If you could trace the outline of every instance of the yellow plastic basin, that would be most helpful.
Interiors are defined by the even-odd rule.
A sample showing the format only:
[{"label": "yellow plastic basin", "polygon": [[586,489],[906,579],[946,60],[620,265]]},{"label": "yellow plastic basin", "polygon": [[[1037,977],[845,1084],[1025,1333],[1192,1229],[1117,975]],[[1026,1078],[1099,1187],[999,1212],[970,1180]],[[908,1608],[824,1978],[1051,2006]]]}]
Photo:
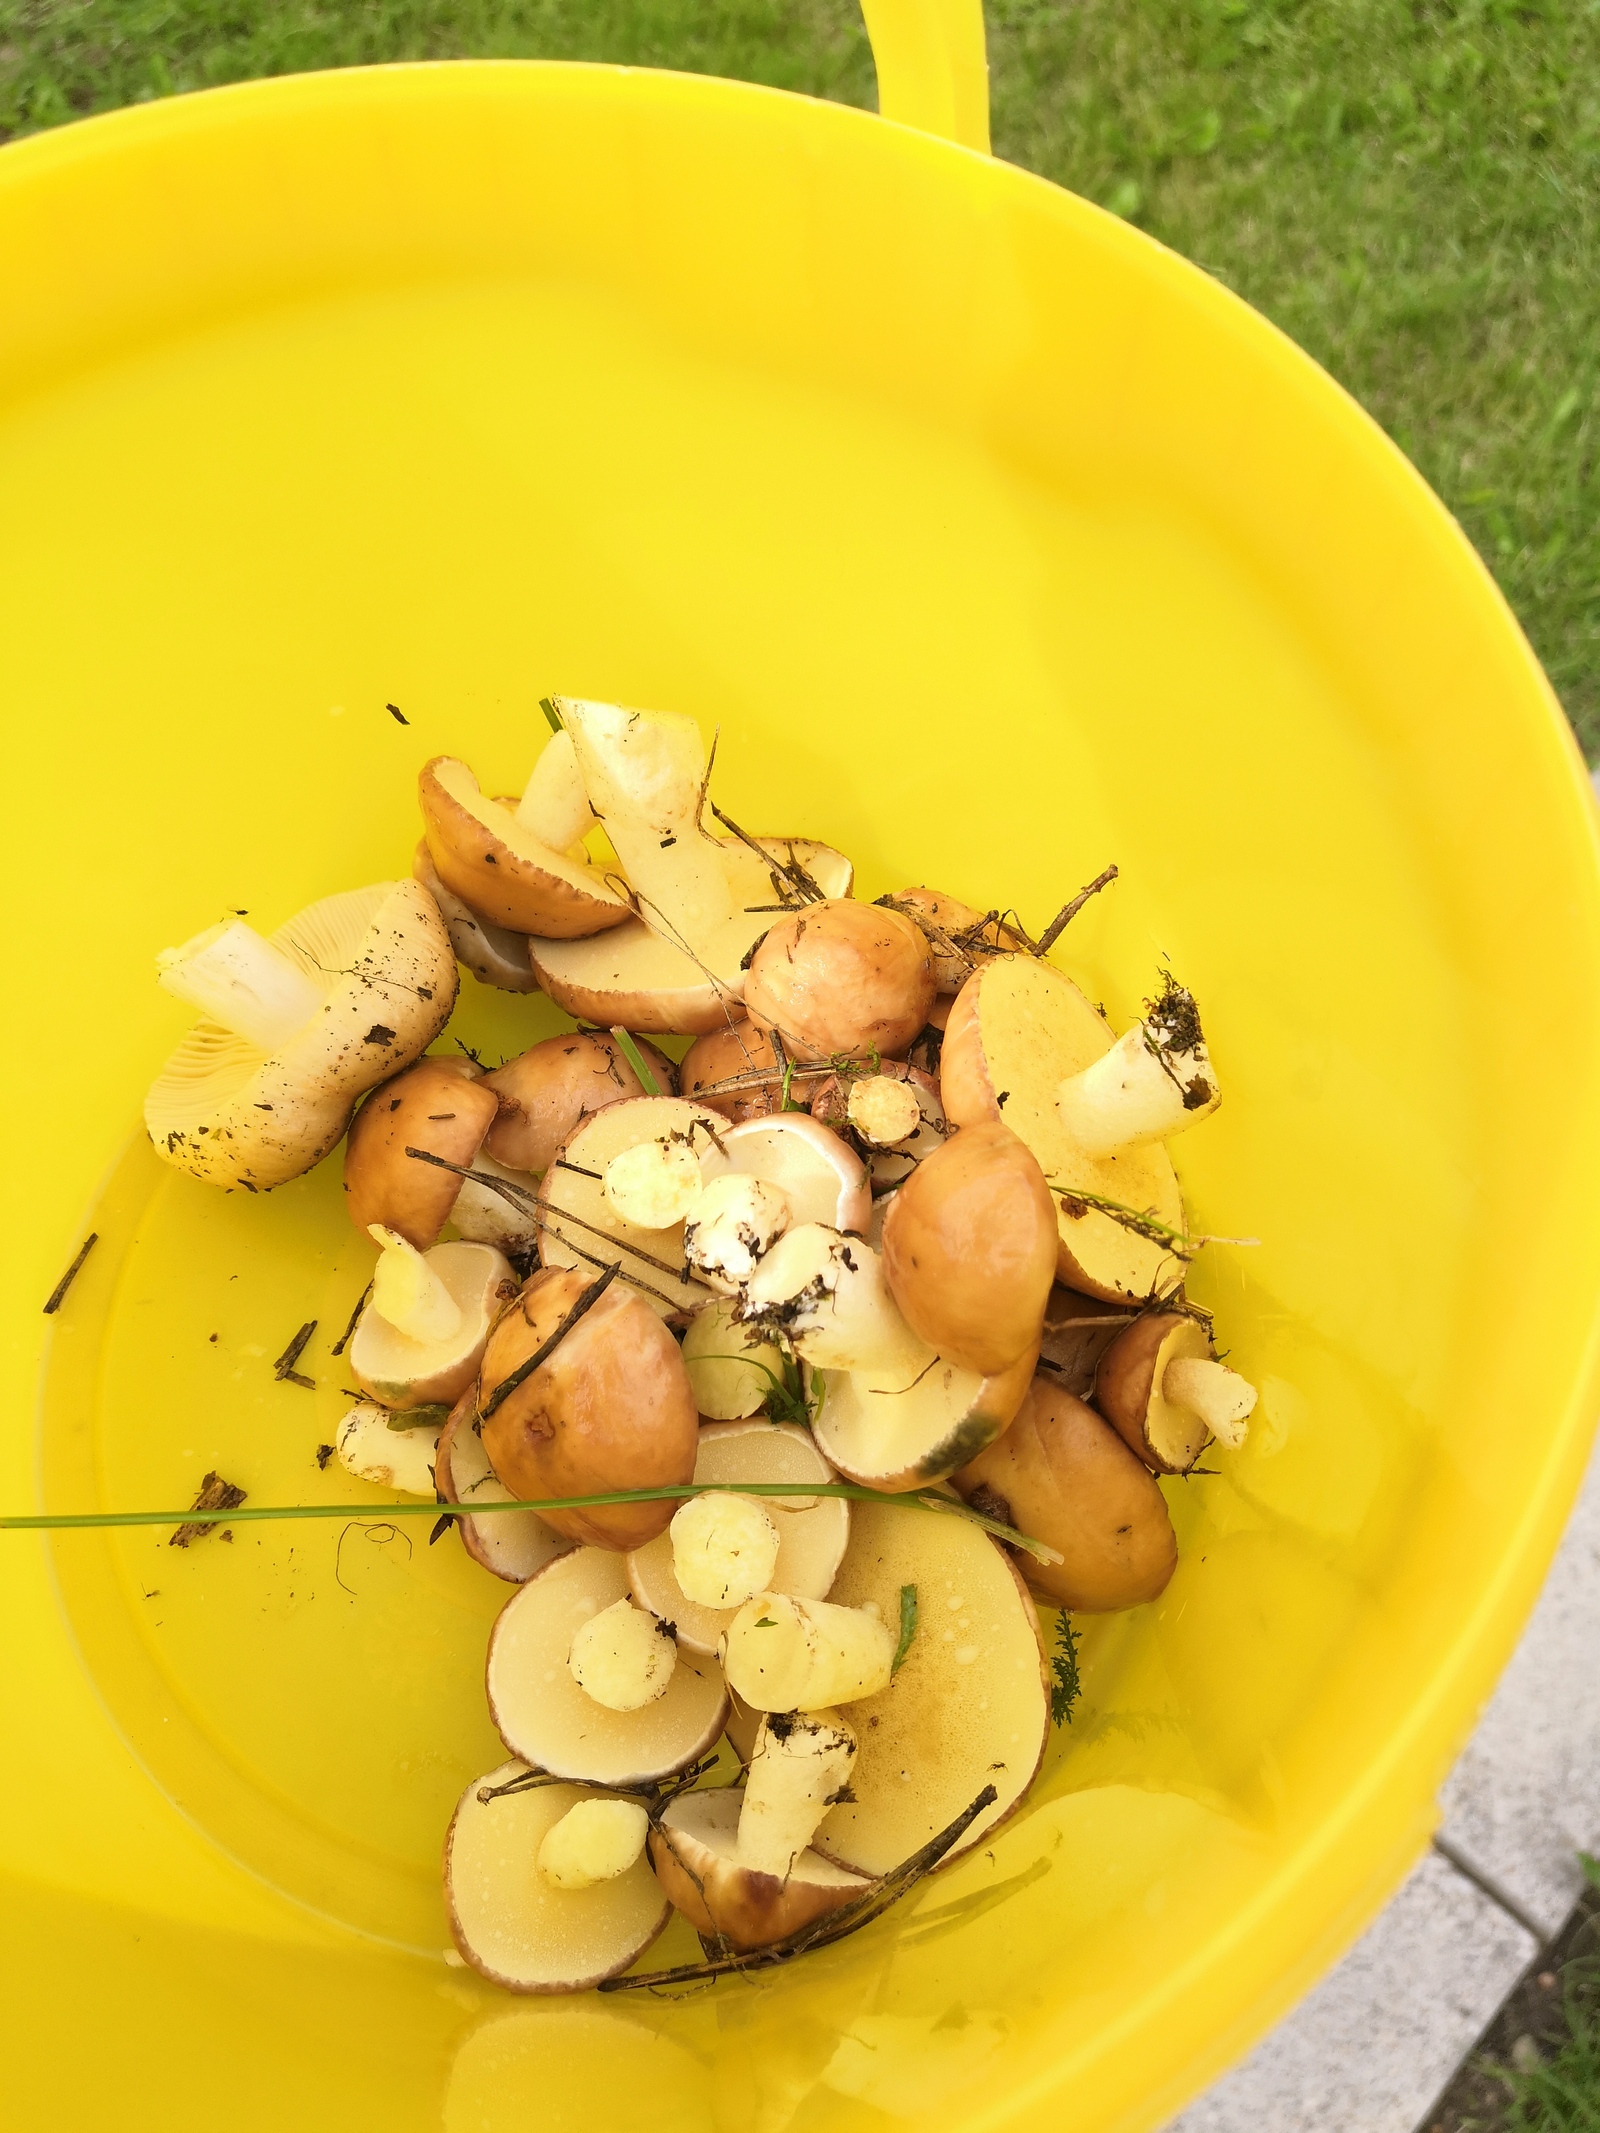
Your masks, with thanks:
[{"label": "yellow plastic basin", "polygon": [[[912,126],[726,82],[576,66],[470,63],[282,80],[150,106],[28,141],[0,153],[0,688],[7,753],[3,1508],[87,1509],[184,1503],[211,1467],[268,1501],[343,1501],[360,1487],[315,1462],[345,1404],[331,1347],[372,1257],[342,1216],[336,1164],[262,1201],[224,1196],[160,1168],[138,1136],[141,1090],[187,1019],[152,983],[152,952],[233,908],[268,928],[316,896],[408,870],[418,763],[459,751],[494,791],[521,785],[549,689],[689,710],[720,731],[724,803],[744,823],[822,835],[856,855],[864,895],[924,880],[1043,919],[1111,859],[1123,877],[1074,921],[1060,955],[1121,1018],[1167,959],[1201,997],[1227,1097],[1219,1117],[1176,1147],[1196,1226],[1261,1243],[1207,1247],[1194,1278],[1263,1399],[1249,1449],[1170,1491],[1184,1560],[1161,1603],[1089,1629],[1083,1702],[1023,1817],[889,1921],[792,1973],[691,1998],[515,2002],[444,1962],[436,1854],[454,1794],[498,1757],[481,1699],[481,1650],[500,1590],[418,1523],[266,1526],[174,1551],[160,1532],[0,1537],[7,1723],[0,1763],[7,2126],[660,2133],[1151,2127],[1243,2048],[1351,1941],[1427,1842],[1438,1784],[1517,1635],[1563,1522],[1590,1437],[1600,1265],[1600,872],[1584,770],[1535,661],[1466,541],[1398,452],[1315,366],[1215,282],[1077,198]],[[877,19],[890,108],[982,144],[971,12]],[[461,1034],[507,1050],[557,1026],[547,1005],[465,987]],[[312,1392],[273,1377],[272,1359],[310,1318]],[[100,1239],[58,1317],[39,1307],[88,1229]]]}]

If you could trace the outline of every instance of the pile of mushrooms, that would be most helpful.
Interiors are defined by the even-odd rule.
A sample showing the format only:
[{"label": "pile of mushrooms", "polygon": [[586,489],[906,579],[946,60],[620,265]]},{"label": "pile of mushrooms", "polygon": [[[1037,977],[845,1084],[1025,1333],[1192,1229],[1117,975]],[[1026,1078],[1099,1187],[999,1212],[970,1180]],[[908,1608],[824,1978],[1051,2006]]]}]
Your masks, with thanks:
[{"label": "pile of mushrooms", "polygon": [[[1211,1320],[1183,1289],[1192,1246],[1166,1142],[1214,1113],[1221,1096],[1193,997],[1170,977],[1122,1035],[1016,923],[925,886],[858,903],[847,858],[813,839],[748,835],[710,804],[708,753],[691,719],[563,698],[521,798],[491,798],[457,757],[425,764],[414,878],[314,904],[269,939],[228,923],[160,957],[160,982],[204,1015],[152,1089],[146,1114],[159,1154],[200,1181],[260,1191],[305,1171],[345,1135],[345,1204],[375,1258],[346,1359],[362,1395],[338,1429],[339,1460],[366,1483],[447,1504],[472,1562],[512,1587],[489,1640],[488,1706],[509,1758],[464,1794],[446,1844],[447,1907],[460,1955],[513,1991],[576,1991],[625,1974],[676,1912],[725,1957],[802,1945],[956,1830],[947,1858],[980,1844],[1023,1801],[1048,1741],[1053,1691],[1036,1602],[1091,1614],[1144,1605],[1164,1591],[1178,1552],[1160,1481],[1244,1443],[1255,1390],[1216,1354]],[[548,998],[580,1023],[485,1071],[471,1056],[428,1052],[455,1003],[457,959],[482,983]],[[950,1516],[892,1500],[935,1491]]]}]

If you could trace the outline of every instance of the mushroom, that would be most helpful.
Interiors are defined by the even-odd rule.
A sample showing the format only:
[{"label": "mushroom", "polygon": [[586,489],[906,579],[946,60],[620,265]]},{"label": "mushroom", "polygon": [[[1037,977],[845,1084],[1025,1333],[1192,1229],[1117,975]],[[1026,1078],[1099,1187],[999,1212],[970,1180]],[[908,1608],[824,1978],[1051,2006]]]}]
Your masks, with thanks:
[{"label": "mushroom", "polygon": [[[782,1066],[771,1044],[770,1033],[756,1031],[746,1018],[741,1016],[696,1038],[679,1065],[679,1092],[714,1109],[734,1124],[782,1110]],[[744,1078],[758,1073],[767,1077],[763,1082],[746,1082]],[[723,1090],[720,1084],[730,1081],[745,1085]]]},{"label": "mushroom", "polygon": [[649,1823],[647,1810],[636,1801],[591,1796],[575,1803],[547,1833],[538,1848],[538,1870],[554,1887],[574,1892],[593,1887],[626,1873],[644,1853]]},{"label": "mushroom", "polygon": [[846,1605],[768,1592],[745,1603],[727,1627],[723,1642],[723,1668],[730,1688],[753,1708],[768,1712],[814,1711],[871,1696],[889,1685],[896,1642],[881,1615]]},{"label": "mushroom", "polygon": [[[1001,955],[976,970],[956,1000],[943,1041],[940,1075],[941,1096],[950,1121],[962,1130],[1000,1117],[1033,1153],[1057,1202],[1057,1276],[1065,1285],[1101,1299],[1141,1302],[1170,1282],[1175,1258],[1163,1230],[1180,1242],[1184,1231],[1183,1205],[1170,1160],[1159,1142],[1130,1146],[1106,1155],[1089,1155],[1070,1138],[1057,1098],[1062,1081],[1111,1052],[1114,1040],[1102,1016],[1066,974],[1029,954]],[[1117,1219],[1121,1209],[1136,1220]]]},{"label": "mushroom", "polygon": [[458,989],[455,959],[437,907],[418,883],[380,883],[313,903],[267,939],[237,920],[205,932],[159,958],[162,986],[201,1010],[202,1018],[172,1054],[147,1095],[143,1117],[158,1156],[204,1182],[258,1192],[305,1173],[339,1141],[358,1097],[421,1053],[448,1019]]},{"label": "mushroom", "polygon": [[[537,1513],[526,1510],[493,1514],[480,1519],[468,1515],[452,1521],[468,1555],[492,1574],[510,1583],[524,1583],[557,1554],[567,1552],[578,1543],[554,1531]],[[464,1505],[512,1501],[511,1493],[495,1476],[479,1434],[471,1425],[476,1411],[476,1387],[469,1387],[458,1401],[438,1437],[434,1463],[435,1484],[440,1501]]]},{"label": "mushroom", "polygon": [[[464,1960],[491,1982],[521,1993],[578,1992],[627,1970],[658,1936],[671,1914],[670,1907],[639,1846],[626,1866],[591,1880],[571,1876],[570,1863],[591,1858],[608,1866],[623,1854],[622,1830],[614,1823],[595,1829],[594,1810],[626,1809],[625,1830],[642,1837],[643,1810],[634,1803],[610,1800],[573,1784],[540,1784],[527,1763],[513,1759],[468,1786],[452,1819],[445,1847],[445,1891],[452,1938]],[[550,1846],[554,1873],[542,1863]]]},{"label": "mushroom", "polygon": [[748,1864],[740,1855],[740,1834],[748,1809],[738,1788],[724,1788],[683,1793],[668,1805],[650,1835],[649,1848],[658,1882],[675,1909],[710,1943],[744,1951],[770,1946],[869,1892],[872,1882],[803,1848],[783,1875]]},{"label": "mushroom", "polygon": [[[714,1654],[743,1601],[764,1589],[815,1600],[827,1597],[850,1532],[850,1502],[845,1498],[800,1496],[745,1498],[718,1493],[691,1500],[676,1512],[667,1532],[628,1554],[629,1587],[640,1604],[676,1624],[680,1650]],[[807,1430],[793,1425],[732,1421],[701,1426],[694,1476],[697,1482],[829,1483],[836,1477]],[[764,1575],[753,1579],[748,1591],[725,1583],[726,1599],[700,1599],[721,1564],[707,1565],[730,1506],[759,1509],[773,1533],[773,1558]],[[697,1597],[687,1596],[679,1565],[687,1560]],[[710,1527],[710,1549],[699,1541],[694,1528],[703,1523]]]},{"label": "mushroom", "polygon": [[[675,1097],[623,1099],[584,1119],[559,1150],[540,1188],[544,1216],[539,1249],[545,1266],[586,1268],[618,1262],[624,1279],[664,1318],[692,1311],[712,1293],[704,1280],[685,1265],[681,1217],[664,1227],[642,1226],[626,1218],[605,1186],[613,1164],[639,1146],[658,1153],[671,1146],[698,1149],[713,1145],[726,1122],[700,1106]],[[699,1187],[686,1168],[680,1173],[685,1208]]]},{"label": "mushroom", "polygon": [[745,841],[712,836],[700,826],[708,771],[699,729],[687,718],[577,699],[555,699],[589,794],[631,882],[641,915],[604,942],[532,941],[530,959],[545,991],[577,1019],[638,1030],[704,1032],[725,1026],[743,993],[745,957],[770,923],[771,904],[806,894],[795,877],[831,896],[847,896],[853,870],[842,856],[807,840],[766,838]]},{"label": "mushroom", "polygon": [[613,1786],[650,1784],[694,1763],[714,1745],[726,1719],[727,1697],[715,1662],[687,1653],[678,1656],[662,1694],[632,1710],[611,1709],[581,1688],[568,1665],[576,1639],[585,1626],[629,1596],[623,1558],[611,1551],[584,1546],[554,1558],[508,1599],[490,1634],[486,1679],[491,1718],[511,1752],[555,1776]]},{"label": "mushroom", "polygon": [[995,915],[987,915],[949,894],[918,885],[877,900],[882,904],[910,916],[928,935],[939,995],[949,998],[958,992],[977,964],[1020,943]]},{"label": "mushroom", "polygon": [[[350,1126],[344,1158],[344,1189],[350,1218],[365,1232],[376,1222],[398,1233],[420,1252],[437,1243],[446,1222],[454,1218],[474,1241],[514,1250],[526,1249],[534,1231],[526,1215],[480,1187],[468,1188],[456,1171],[412,1159],[406,1150],[416,1146],[460,1168],[479,1165],[481,1147],[497,1113],[497,1097],[470,1059],[429,1056],[371,1092]],[[517,1180],[531,1190],[534,1180],[525,1176]]]},{"label": "mushroom", "polygon": [[1123,1034],[1107,1052],[1062,1080],[1057,1091],[1058,1112],[1069,1140],[1087,1156],[1104,1156],[1162,1141],[1210,1116],[1222,1101],[1192,994],[1166,974],[1157,1000],[1146,1003],[1146,1017]]},{"label": "mushroom", "polygon": [[[693,1393],[676,1344],[656,1313],[621,1281],[601,1290],[563,1334],[562,1327],[595,1283],[566,1269],[547,1268],[534,1275],[496,1322],[484,1351],[477,1398],[483,1446],[496,1475],[520,1499],[540,1500],[687,1483],[692,1477],[698,1445],[698,1422]],[[558,1534],[621,1551],[641,1545],[666,1528],[675,1505],[667,1500],[547,1512],[544,1519]],[[550,1342],[555,1344],[536,1369],[519,1376]]]},{"label": "mushroom", "polygon": [[[847,1136],[864,1151],[875,1206],[867,1234],[877,1243],[890,1189],[904,1180],[921,1161],[944,1144],[948,1131],[935,1077],[905,1061],[882,1060],[874,1074],[856,1074],[846,1070],[809,1085],[809,1108],[814,1119]],[[897,1092],[896,1111],[889,1112],[886,1085]],[[903,1124],[905,1130],[893,1141],[887,1133]]]},{"label": "mushroom", "polygon": [[497,989],[524,993],[539,991],[528,956],[527,935],[504,928],[472,911],[471,907],[447,888],[436,872],[425,839],[419,841],[412,858],[412,876],[432,897],[438,907],[458,962],[482,983]]},{"label": "mushroom", "polygon": [[974,1508],[1055,1550],[1062,1560],[1049,1564],[1019,1553],[1017,1567],[1033,1590],[1076,1612],[1103,1613],[1134,1607],[1158,1597],[1177,1566],[1177,1545],[1167,1507],[1157,1482],[1107,1421],[1054,1381],[1040,1376],[1005,1434],[953,1477],[955,1487]]},{"label": "mushroom", "polygon": [[761,1413],[776,1385],[784,1383],[787,1360],[782,1351],[736,1320],[736,1301],[719,1299],[709,1303],[692,1318],[683,1338],[681,1353],[701,1416],[710,1421],[734,1421]]},{"label": "mushroom", "polygon": [[430,760],[420,772],[418,789],[429,856],[440,879],[474,914],[514,933],[565,939],[584,938],[627,924],[634,916],[630,901],[587,857],[549,846],[508,804],[484,794],[469,766],[457,759],[443,755]]},{"label": "mushroom", "polygon": [[843,1371],[914,1372],[924,1367],[935,1353],[906,1323],[890,1292],[881,1255],[859,1237],[850,1237],[823,1223],[809,1222],[788,1229],[761,1259],[747,1285],[737,1314],[741,1321],[787,1343],[794,1353],[815,1367]]},{"label": "mushroom", "polygon": [[399,1416],[374,1401],[359,1401],[348,1410],[335,1435],[335,1450],[340,1463],[353,1477],[405,1494],[427,1497],[435,1495],[434,1471],[444,1412],[436,1405],[413,1415]]},{"label": "mushroom", "polygon": [[1156,1310],[1140,1315],[1109,1344],[1099,1363],[1094,1388],[1095,1403],[1135,1454],[1157,1473],[1189,1472],[1213,1435],[1225,1449],[1238,1449],[1245,1442],[1246,1422],[1256,1403],[1257,1392],[1250,1382],[1214,1359],[1209,1320],[1190,1311]]},{"label": "mushroom", "polygon": [[701,1165],[708,1182],[730,1169],[777,1188],[785,1198],[791,1226],[819,1222],[841,1231],[864,1233],[871,1217],[870,1179],[860,1156],[836,1133],[804,1112],[793,1111],[755,1119],[722,1130],[717,1139],[702,1147]]},{"label": "mushroom", "polygon": [[957,1517],[910,1512],[896,1505],[857,1504],[853,1509],[851,1540],[832,1591],[832,1601],[859,1610],[874,1608],[886,1623],[904,1620],[903,1591],[913,1588],[915,1629],[900,1664],[884,1690],[850,1706],[848,1717],[860,1745],[849,1783],[854,1798],[833,1807],[813,1838],[813,1848],[860,1873],[879,1875],[897,1866],[952,1822],[988,1783],[999,1797],[968,1829],[949,1860],[983,1843],[1022,1800],[1039,1767],[1049,1733],[1048,1685],[1037,1610],[1006,1552],[977,1527]]},{"label": "mushroom", "polygon": [[[616,1038],[607,1031],[570,1031],[544,1040],[485,1075],[484,1084],[496,1097],[500,1107],[484,1142],[486,1155],[514,1171],[543,1176],[563,1144],[589,1116],[617,1101],[649,1095]],[[669,1058],[645,1041],[637,1046],[664,1096],[676,1093],[676,1070]]]},{"label": "mushroom", "polygon": [[928,943],[914,921],[895,911],[837,899],[813,904],[775,923],[752,955],[743,993],[747,1016],[758,1030],[777,1030],[791,1059],[812,1062],[838,1057],[903,1056],[926,1023],[936,988]]},{"label": "mushroom", "polygon": [[1062,1389],[1086,1400],[1092,1393],[1098,1362],[1116,1335],[1132,1323],[1135,1313],[1129,1308],[1118,1310],[1099,1300],[1055,1284],[1045,1306],[1039,1367]]},{"label": "mushroom", "polygon": [[1056,1257],[1056,1212],[1038,1164],[1023,1143],[1002,1123],[969,1126],[930,1154],[893,1194],[883,1226],[883,1263],[889,1289],[909,1325],[949,1364],[988,1377],[1038,1352],[1045,1306],[1053,1283]]},{"label": "mushroom", "polygon": [[736,1609],[771,1585],[780,1549],[780,1528],[770,1511],[756,1498],[719,1492],[688,1500],[675,1513],[669,1527],[673,1580],[686,1601],[710,1611]]},{"label": "mushroom", "polygon": [[412,1409],[434,1403],[453,1404],[477,1374],[495,1316],[516,1292],[516,1280],[505,1257],[492,1247],[468,1242],[441,1243],[422,1255],[397,1232],[374,1223],[371,1232],[382,1248],[370,1296],[348,1346],[348,1366],[363,1392],[387,1409]]}]

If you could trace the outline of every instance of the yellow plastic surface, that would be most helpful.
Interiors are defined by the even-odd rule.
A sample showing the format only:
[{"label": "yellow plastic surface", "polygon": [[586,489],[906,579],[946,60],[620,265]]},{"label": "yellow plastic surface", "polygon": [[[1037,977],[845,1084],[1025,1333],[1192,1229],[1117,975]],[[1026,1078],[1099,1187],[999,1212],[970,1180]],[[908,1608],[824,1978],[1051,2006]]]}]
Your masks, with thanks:
[{"label": "yellow plastic surface", "polygon": [[[142,107],[0,152],[0,692],[8,747],[4,1504],[67,1509],[184,1502],[210,1466],[272,1501],[361,1495],[314,1459],[345,1405],[330,1348],[371,1264],[329,1168],[262,1201],[224,1196],[160,1168],[137,1135],[140,1095],[186,1019],[152,981],[152,952],[234,908],[268,929],[307,900],[408,868],[417,764],[446,748],[514,791],[544,734],[535,699],[556,690],[689,710],[720,732],[723,802],[747,825],[819,834],[854,854],[865,896],[920,880],[1042,920],[1110,859],[1123,877],[1073,922],[1060,959],[1124,1018],[1167,958],[1203,1001],[1227,1102],[1176,1154],[1198,1226],[1262,1242],[1206,1250],[1195,1280],[1263,1398],[1249,1449],[1170,1491],[1184,1562],[1162,1602],[1089,1631],[1084,1701],[1023,1817],[889,1921],[794,1973],[683,2002],[515,2003],[443,1962],[437,1847],[457,1787],[495,1760],[479,1669],[500,1590],[419,1525],[284,1525],[174,1551],[159,1532],[0,1537],[8,1724],[0,1766],[7,2128],[663,2133],[1151,2127],[1243,2048],[1348,1944],[1426,1843],[1438,1784],[1515,1639],[1563,1523],[1591,1432],[1600,1265],[1600,872],[1584,770],[1531,654],[1465,540],[1394,448],[1314,366],[1227,292],[1126,226],[1018,171],[868,115],[718,81],[574,66],[466,63],[285,80]],[[465,987],[460,1033],[507,1050],[557,1026],[547,1004]],[[271,1361],[309,1317],[314,1392],[273,1380]],[[101,1239],[57,1319],[39,1307],[89,1226]],[[889,107],[938,119],[909,76]]]}]

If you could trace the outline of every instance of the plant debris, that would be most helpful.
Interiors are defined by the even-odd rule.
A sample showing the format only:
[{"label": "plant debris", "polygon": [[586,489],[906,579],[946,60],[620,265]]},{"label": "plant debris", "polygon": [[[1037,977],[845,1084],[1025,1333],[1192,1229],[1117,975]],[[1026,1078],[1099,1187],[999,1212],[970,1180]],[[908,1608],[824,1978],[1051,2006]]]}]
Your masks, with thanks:
[{"label": "plant debris", "polygon": [[335,1357],[341,1356],[347,1346],[372,1295],[374,1285],[370,1280],[353,1309],[348,1322],[338,1341],[334,1344],[330,1352]]},{"label": "plant debris", "polygon": [[610,1031],[648,1096],[659,1097],[662,1093],[659,1083],[642,1054],[633,1036],[623,1027],[615,1026]]},{"label": "plant debris", "polygon": [[535,1350],[534,1354],[519,1365],[498,1385],[486,1404],[478,1408],[476,1418],[478,1424],[488,1420],[505,1400],[545,1362],[571,1330],[599,1299],[620,1269],[613,1265],[606,1268],[597,1279],[586,1287],[565,1314],[551,1335]]},{"label": "plant debris", "polygon": [[1058,1726],[1071,1723],[1073,1709],[1081,1694],[1079,1666],[1079,1638],[1065,1609],[1058,1611],[1055,1635],[1056,1649],[1048,1661],[1053,1683],[1050,1692],[1050,1711],[1052,1723]]},{"label": "plant debris", "polygon": [[918,1592],[915,1584],[909,1583],[901,1586],[899,1596],[900,1623],[898,1640],[891,1664],[891,1676],[898,1671],[906,1658],[916,1634],[918,1625]]},{"label": "plant debris", "polygon": [[392,703],[386,703],[385,708],[394,719],[402,726],[409,726],[410,722],[400,710],[398,706]]},{"label": "plant debris", "polygon": [[[191,1512],[228,1512],[236,1509],[246,1501],[247,1491],[225,1480],[214,1470],[207,1473],[190,1508]],[[210,1534],[221,1520],[205,1519],[182,1523],[169,1537],[168,1546],[187,1548],[194,1539]]]},{"label": "plant debris", "polygon": [[302,1326],[273,1366],[275,1379],[293,1383],[306,1389],[315,1389],[315,1380],[294,1368],[316,1328],[318,1321],[312,1320]]},{"label": "plant debris", "polygon": [[1041,957],[1047,954],[1064,929],[1090,899],[1118,878],[1119,868],[1113,863],[1107,867],[1091,882],[1086,885],[1063,907],[1040,937],[1034,951]]},{"label": "plant debris", "polygon": [[58,1312],[67,1294],[98,1238],[98,1233],[91,1232],[51,1293],[43,1308],[44,1315],[53,1315]]}]

